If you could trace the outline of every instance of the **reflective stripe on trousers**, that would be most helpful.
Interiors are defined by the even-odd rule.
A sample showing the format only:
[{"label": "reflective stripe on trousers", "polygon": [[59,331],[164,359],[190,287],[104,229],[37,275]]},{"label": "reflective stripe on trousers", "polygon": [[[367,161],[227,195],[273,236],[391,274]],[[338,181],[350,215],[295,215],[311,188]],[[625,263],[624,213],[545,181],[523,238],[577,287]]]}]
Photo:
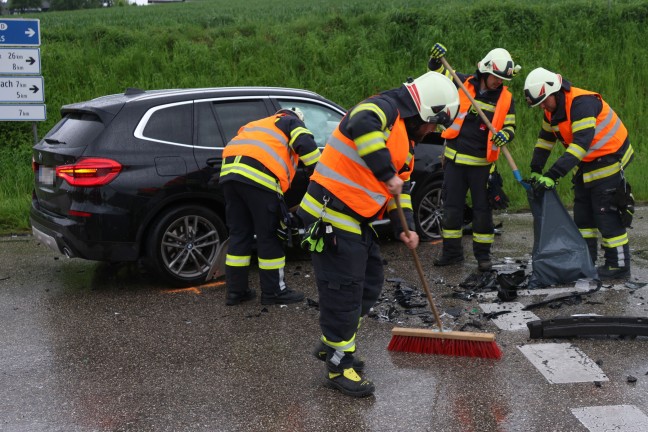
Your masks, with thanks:
[{"label": "reflective stripe on trousers", "polygon": [[379,247],[375,240],[373,230],[363,224],[361,237],[334,228],[337,244],[337,250],[325,250],[321,253],[311,254],[319,294],[320,322],[323,343],[337,350],[329,360],[340,362],[334,366],[342,369],[351,367],[353,356],[348,354],[355,352],[355,340],[360,318],[365,315],[376,302],[382,290],[384,276],[382,260]]}]

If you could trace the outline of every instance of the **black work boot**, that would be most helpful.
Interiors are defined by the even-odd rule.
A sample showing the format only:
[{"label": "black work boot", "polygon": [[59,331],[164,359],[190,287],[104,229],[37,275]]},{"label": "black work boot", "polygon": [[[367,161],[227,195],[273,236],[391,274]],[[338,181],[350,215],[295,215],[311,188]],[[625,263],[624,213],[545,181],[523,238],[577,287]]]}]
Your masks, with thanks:
[{"label": "black work boot", "polygon": [[226,305],[228,306],[237,305],[243,302],[251,300],[256,297],[256,293],[253,289],[249,289],[243,293],[235,292],[227,292],[226,299]]},{"label": "black work boot", "polygon": [[284,304],[289,304],[296,303],[300,302],[304,300],[304,293],[286,288],[281,291],[277,293],[262,293],[261,298],[261,305]]},{"label": "black work boot", "polygon": [[489,258],[484,260],[478,260],[478,271],[483,272],[487,272],[492,270],[492,263]]},{"label": "black work boot", "polygon": [[374,384],[370,381],[358,375],[353,368],[347,368],[341,373],[327,371],[326,385],[339,390],[344,394],[355,397],[364,397],[372,395],[375,390]]},{"label": "black work boot", "polygon": [[[313,351],[313,355],[318,359],[322,361],[327,361],[327,347],[324,343],[320,341],[317,345]],[[365,367],[365,362],[361,359],[355,356],[354,355],[352,365],[353,369],[358,372],[362,372]]]},{"label": "black work boot", "polygon": [[458,264],[463,263],[464,259],[463,255],[457,256],[447,256],[442,254],[439,258],[437,258],[433,261],[434,266],[446,266]]},{"label": "black work boot", "polygon": [[462,238],[443,238],[443,245],[441,255],[433,261],[434,266],[445,266],[457,264],[462,263],[464,260],[462,242]]},{"label": "black work boot", "polygon": [[608,265],[598,266],[597,270],[599,278],[602,281],[618,279],[626,279],[630,277],[630,266],[618,267]]}]

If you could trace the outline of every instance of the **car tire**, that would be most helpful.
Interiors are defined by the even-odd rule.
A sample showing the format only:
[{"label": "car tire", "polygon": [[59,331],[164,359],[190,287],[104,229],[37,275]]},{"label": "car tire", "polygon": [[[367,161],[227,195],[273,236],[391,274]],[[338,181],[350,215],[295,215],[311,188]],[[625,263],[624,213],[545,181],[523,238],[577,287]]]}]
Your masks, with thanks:
[{"label": "car tire", "polygon": [[147,257],[146,261],[148,269],[152,272],[163,282],[178,286],[188,286],[202,283],[206,277],[212,261],[215,257],[219,244],[227,238],[225,225],[220,217],[213,211],[205,207],[196,205],[185,205],[173,208],[158,216],[152,224],[146,247]]},{"label": "car tire", "polygon": [[425,241],[442,238],[442,232],[443,204],[442,195],[442,179],[437,179],[426,184],[419,190],[414,192],[413,201],[414,218],[417,231],[421,240]]}]

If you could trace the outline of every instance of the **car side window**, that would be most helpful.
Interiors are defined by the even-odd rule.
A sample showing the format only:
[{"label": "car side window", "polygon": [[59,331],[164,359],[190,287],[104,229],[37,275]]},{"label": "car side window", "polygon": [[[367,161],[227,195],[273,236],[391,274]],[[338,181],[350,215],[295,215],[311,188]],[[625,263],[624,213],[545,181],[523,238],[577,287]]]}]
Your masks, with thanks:
[{"label": "car side window", "polygon": [[297,100],[289,100],[281,99],[277,101],[282,108],[298,107],[304,114],[304,122],[307,128],[312,132],[316,142],[319,147],[324,147],[328,138],[342,119],[343,114],[324,105]]},{"label": "car side window", "polygon": [[204,102],[196,101],[195,104],[197,120],[197,136],[196,147],[213,148],[224,147],[226,143],[224,141],[220,131],[215,113],[213,109],[214,103],[211,101]]},{"label": "car side window", "polygon": [[223,132],[225,139],[225,144],[238,134],[240,127],[252,121],[267,117],[269,114],[264,101],[260,99],[251,99],[246,100],[214,102],[213,107]]},{"label": "car side window", "polygon": [[148,138],[164,142],[167,142],[191,145],[193,132],[193,104],[187,102],[186,104],[170,105],[154,111],[147,122],[142,134],[144,138]]}]

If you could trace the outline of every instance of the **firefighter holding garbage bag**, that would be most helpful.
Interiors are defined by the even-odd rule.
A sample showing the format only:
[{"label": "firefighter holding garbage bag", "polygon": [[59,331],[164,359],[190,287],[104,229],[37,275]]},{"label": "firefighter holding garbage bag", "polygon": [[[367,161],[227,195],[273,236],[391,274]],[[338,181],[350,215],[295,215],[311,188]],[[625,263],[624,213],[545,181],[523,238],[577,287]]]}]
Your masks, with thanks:
[{"label": "firefighter holding garbage bag", "polygon": [[[627,129],[619,117],[599,93],[575,87],[561,75],[543,68],[537,68],[530,72],[525,81],[524,90],[527,103],[532,107],[539,106],[544,110],[544,116],[531,161],[531,177],[535,187],[551,189],[561,177],[574,169],[574,221],[587,244],[592,260],[596,264],[598,237],[600,233],[605,263],[597,268],[600,280],[622,279],[630,277],[630,252],[626,227],[630,226],[635,208],[630,186],[625,177],[624,170],[633,159],[634,151],[629,141]],[[552,149],[558,141],[565,147],[565,151],[547,171],[543,171]]]}]

